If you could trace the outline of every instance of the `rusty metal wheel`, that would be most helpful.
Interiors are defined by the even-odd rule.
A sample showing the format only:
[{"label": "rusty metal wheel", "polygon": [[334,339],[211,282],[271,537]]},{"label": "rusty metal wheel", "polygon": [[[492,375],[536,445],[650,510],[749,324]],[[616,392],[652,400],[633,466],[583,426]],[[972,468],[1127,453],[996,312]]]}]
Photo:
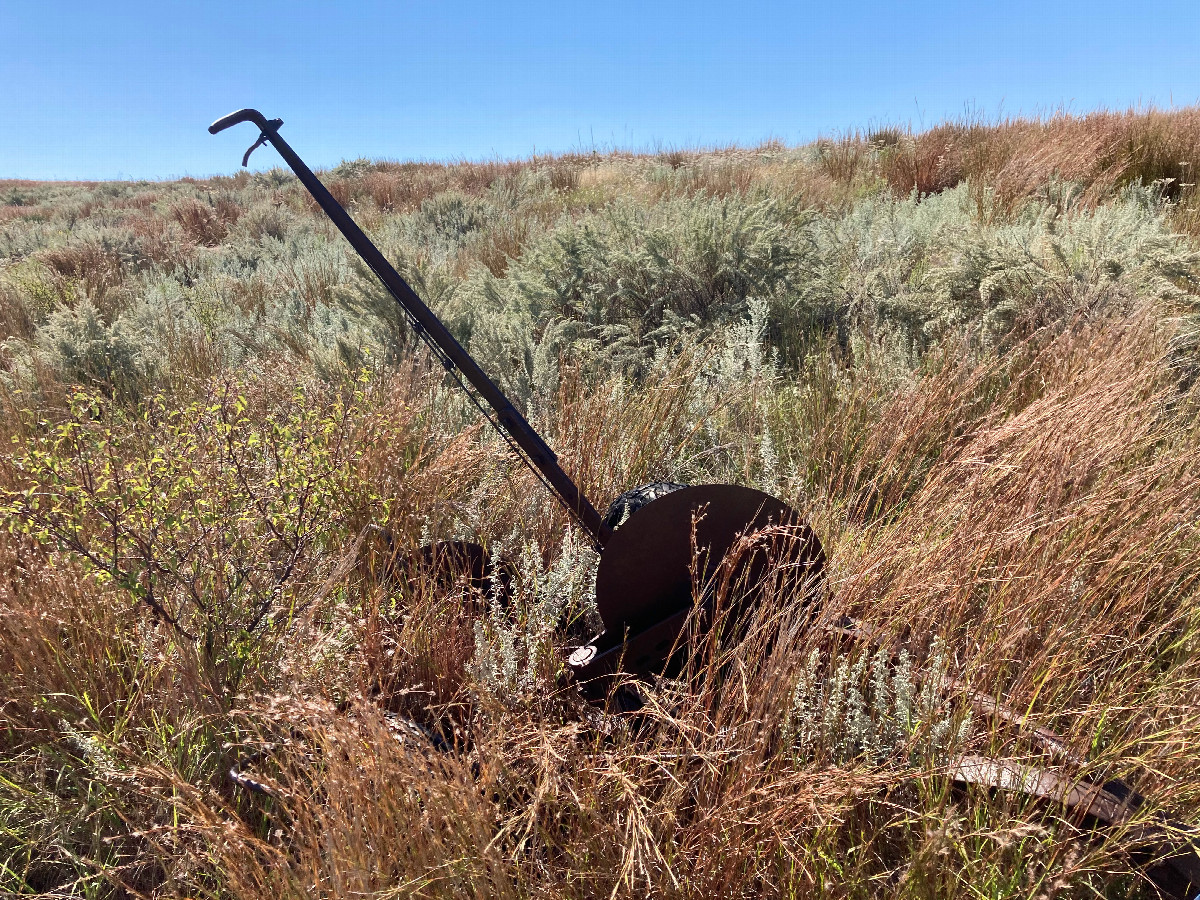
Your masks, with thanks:
[{"label": "rusty metal wheel", "polygon": [[603,693],[616,669],[643,676],[661,674],[678,665],[681,633],[696,605],[711,604],[719,592],[736,592],[735,612],[743,616],[762,596],[800,592],[804,603],[811,605],[819,592],[825,557],[818,537],[794,508],[760,491],[733,485],[673,487],[628,516],[605,547],[597,574],[596,603],[606,629],[595,641],[573,652],[567,665],[591,696]]}]

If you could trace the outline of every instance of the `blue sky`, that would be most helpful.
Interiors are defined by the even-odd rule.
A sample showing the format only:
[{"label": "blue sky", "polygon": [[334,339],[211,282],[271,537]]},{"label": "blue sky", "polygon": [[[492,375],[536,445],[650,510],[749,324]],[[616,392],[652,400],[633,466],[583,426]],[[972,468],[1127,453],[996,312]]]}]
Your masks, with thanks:
[{"label": "blue sky", "polygon": [[[753,144],[772,137],[794,144],[850,128],[889,123],[925,125],[969,112],[985,116],[1200,102],[1200,2],[874,2],[768,3],[749,0],[680,3],[282,2],[51,2],[47,0],[0,0],[0,178],[157,178],[232,172],[255,135],[248,125],[212,138],[205,125],[237,107],[250,106],[286,121],[284,135],[312,166],[329,166],[345,158],[449,159],[527,156],[531,152]],[[260,168],[278,164],[269,147],[253,160]]]}]

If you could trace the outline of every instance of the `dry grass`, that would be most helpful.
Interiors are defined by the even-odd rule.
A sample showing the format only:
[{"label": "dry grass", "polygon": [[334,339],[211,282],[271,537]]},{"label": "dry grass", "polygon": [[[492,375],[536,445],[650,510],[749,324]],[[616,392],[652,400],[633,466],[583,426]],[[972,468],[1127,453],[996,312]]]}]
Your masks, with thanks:
[{"label": "dry grass", "polygon": [[[423,202],[441,193],[454,190],[471,196],[482,195],[499,180],[517,174],[529,163],[495,160],[452,164],[426,163],[354,163],[344,164],[353,174],[338,175],[339,169],[333,171],[334,176],[325,183],[337,201],[346,206],[352,206],[369,197],[378,209],[394,213],[418,210]],[[319,212],[319,207],[306,194],[304,202],[313,213]]]},{"label": "dry grass", "polygon": [[13,337],[22,338],[27,340],[33,337],[36,331],[36,325],[19,291],[13,286],[0,280],[0,341]]},{"label": "dry grass", "polygon": [[1129,183],[1161,183],[1164,196],[1179,203],[1180,222],[1191,222],[1196,212],[1195,171],[1200,162],[1200,111],[1193,108],[1171,111],[1098,112],[1083,116],[1057,115],[1045,120],[1012,119],[994,123],[947,123],[916,135],[906,135],[883,151],[879,168],[889,184],[897,193],[934,193],[968,180],[978,186],[981,199],[985,187],[994,193],[992,200],[1006,213],[1053,179],[1080,183],[1094,203]]},{"label": "dry grass", "polygon": [[[168,290],[207,327],[163,337],[174,369],[143,399],[121,406],[77,389],[36,355],[0,394],[0,773],[0,894],[126,898],[667,897],[1154,897],[1130,855],[1135,827],[1091,837],[1073,817],[1018,795],[955,785],[953,755],[973,751],[1045,766],[1046,753],[1017,729],[941,694],[943,673],[1057,731],[1095,777],[1126,776],[1161,809],[1194,827],[1200,792],[1200,554],[1200,410],[1185,277],[1178,295],[1095,308],[1051,303],[988,351],[962,329],[901,372],[883,344],[843,348],[834,326],[794,372],[731,355],[728,332],[685,332],[630,377],[563,358],[529,412],[568,470],[601,506],[625,488],[655,479],[763,484],[806,512],[831,560],[821,623],[852,613],[886,650],[816,626],[799,596],[770,597],[734,644],[691,633],[686,676],[639,687],[646,706],[633,715],[591,707],[561,678],[564,653],[596,623],[586,584],[593,559],[571,536],[567,517],[419,358],[371,376],[315,366],[301,347],[255,351],[228,367],[213,298],[226,299],[263,333],[281,297],[312,322],[335,307],[342,276],[294,183],[274,172],[200,182],[112,190],[5,182],[21,210],[50,209],[93,231],[37,244],[20,215],[1,225],[13,268],[0,278],[0,337],[35,341],[40,320],[72,290],[113,300]],[[977,217],[1004,219],[1061,180],[1076,182],[1085,204],[1103,205],[1126,183],[1161,181],[1177,228],[1197,216],[1190,176],[1200,119],[1194,109],[941,126],[918,136],[890,129],[823,142],[801,154],[773,145],[749,151],[593,155],[451,165],[347,162],[328,182],[385,237],[419,225],[423,205],[448,191],[494,205],[508,217],[446,240],[444,271],[419,273],[434,286],[510,275],[547,227],[625,195],[639,202],[782,195],[832,212],[883,191],[928,193],[968,181]],[[387,561],[437,539],[476,539],[511,561],[511,593],[502,604],[438,582],[386,578]],[[930,698],[919,715],[897,713],[901,696]],[[175,272],[170,283],[145,280],[154,267]],[[133,257],[111,250],[125,228]],[[864,716],[889,739],[864,738]]]},{"label": "dry grass", "polygon": [[[312,604],[272,646],[282,675],[245,684],[239,697],[214,695],[202,660],[109,589],[99,588],[64,558],[7,537],[0,603],[7,787],[0,794],[5,825],[39,841],[8,843],[8,883],[36,891],[78,877],[114,892],[153,891],[158,896],[697,896],[863,896],[885,888],[904,896],[955,896],[970,882],[1005,896],[1034,896],[1049,880],[1071,895],[1132,874],[1119,842],[1080,843],[1071,824],[1017,798],[951,790],[943,759],[912,747],[880,761],[845,759],[821,743],[788,750],[786,724],[798,675],[814,650],[831,662],[865,653],[802,628],[805,616],[779,597],[737,648],[696,644],[692,680],[644,688],[649,707],[632,719],[598,717],[544,673],[541,693],[522,698],[497,693],[470,668],[478,640],[461,599],[424,589],[405,598],[351,578],[341,600]],[[1195,709],[1200,709],[1200,635],[1194,602],[1200,570],[1189,523],[1200,513],[1194,397],[1181,392],[1166,362],[1168,331],[1145,310],[1131,318],[1034,338],[1007,362],[951,366],[866,414],[840,403],[810,414],[824,447],[866,439],[861,452],[825,474],[825,495],[810,508],[835,562],[829,617],[848,609],[923,660],[938,637],[955,674],[989,696],[1008,698],[1107,772],[1131,773],[1158,805],[1187,820],[1198,797]],[[488,451],[477,430],[443,446],[423,429],[421,382],[396,382],[375,415],[373,448],[358,471],[403,511],[457,508],[480,489],[493,501],[485,530],[554,546],[564,522],[546,502],[531,509],[521,499],[533,486],[490,481]],[[587,485],[604,494],[678,459],[697,428],[685,403],[698,371],[686,358],[657,384],[607,406],[605,389],[567,381],[554,441]],[[1025,757],[1032,751],[1010,730],[980,721],[965,746]],[[396,711],[434,728],[456,749],[446,754],[389,716]],[[233,765],[270,793],[248,793],[221,774]],[[419,517],[392,521],[405,544],[419,542]],[[709,415],[719,422],[745,401],[714,396]],[[82,803],[68,830],[53,808]],[[351,555],[355,525],[328,552]],[[425,447],[397,466],[396,449]],[[535,586],[521,578],[516,603]]]},{"label": "dry grass", "polygon": [[231,226],[235,225],[241,214],[241,209],[228,198],[220,197],[210,204],[192,199],[179,202],[172,207],[172,216],[181,226],[189,239],[196,244],[212,247],[218,245],[227,235]]},{"label": "dry grass", "polygon": [[400,212],[419,208],[421,203],[435,194],[436,190],[432,181],[421,183],[412,172],[400,171],[371,172],[364,176],[364,188],[378,207],[382,210],[390,212]]},{"label": "dry grass", "polygon": [[111,295],[117,292],[125,282],[125,260],[111,248],[89,242],[45,250],[41,256],[42,262],[55,278],[57,291],[62,302],[67,305],[73,304],[81,292],[100,308],[111,312],[114,308],[114,299]]}]

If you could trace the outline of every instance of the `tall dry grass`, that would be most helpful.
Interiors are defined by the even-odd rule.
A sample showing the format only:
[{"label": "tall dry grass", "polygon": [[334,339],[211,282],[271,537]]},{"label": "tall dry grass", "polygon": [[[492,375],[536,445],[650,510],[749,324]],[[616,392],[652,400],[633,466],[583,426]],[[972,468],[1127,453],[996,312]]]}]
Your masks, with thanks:
[{"label": "tall dry grass", "polygon": [[[451,896],[592,897],[1155,897],[1139,865],[1137,830],[1157,809],[1196,827],[1200,650],[1195,523],[1200,514],[1192,258],[1160,221],[1188,229],[1196,112],[1187,110],[945,125],[920,135],[885,130],[802,149],[595,155],[449,166],[350,162],[326,175],[475,350],[494,325],[497,374],[528,382],[528,415],[597,503],[648,480],[755,484],[792,502],[814,523],[831,563],[818,623],[799,596],[770,597],[734,644],[693,632],[685,677],[639,685],[640,710],[590,707],[562,677],[564,653],[598,624],[589,585],[597,561],[557,506],[405,339],[392,340],[388,365],[360,353],[366,326],[335,314],[355,276],[290,177],[278,172],[155,186],[0,184],[16,214],[0,225],[0,337],[7,338],[0,425],[0,893],[17,896],[246,898]],[[1069,812],[1018,794],[955,783],[955,758],[976,753],[1041,767],[1055,763],[1027,730],[1053,728],[1090,777],[1124,776],[1152,800],[1133,822],[1097,835]],[[443,581],[393,577],[395,557],[448,538],[476,540],[509,565],[509,592],[488,598]],[[642,292],[555,244],[575,231],[653,234],[661,276]],[[664,315],[675,330],[642,346],[621,331],[554,323],[531,307],[560,295]],[[1142,280],[1119,280],[1137,265],[1086,234],[1056,270],[1037,231],[1002,230],[1031,197],[1054,233],[1085,226],[1162,256]],[[136,353],[137,390],[65,365],[45,340],[79,333],[95,353]],[[936,332],[903,302],[940,265],[959,325]],[[1131,182],[1159,182],[1166,202],[1139,217],[1080,218]],[[892,260],[884,234],[903,244],[936,216],[981,238]],[[967,313],[997,299],[1027,304],[995,341]],[[704,322],[665,316],[681,286],[721,307]],[[935,192],[967,181],[970,204],[894,201],[885,195]],[[753,208],[745,232],[771,236],[760,265],[727,234]],[[1013,705],[1029,722],[1024,732],[946,684]],[[983,278],[1010,264],[988,241],[1034,260],[1007,281]],[[644,242],[596,244],[632,272]],[[78,307],[106,302],[83,332]],[[873,639],[846,636],[845,614]],[[505,297],[527,318],[500,319]],[[759,284],[770,298],[721,286]],[[1067,180],[1078,195],[1053,209]],[[769,199],[798,215],[771,218]]]},{"label": "tall dry grass", "polygon": [[1017,204],[1054,179],[1081,184],[1092,203],[1111,195],[1114,190],[1130,183],[1160,184],[1164,195],[1179,204],[1175,216],[1182,228],[1193,229],[1197,209],[1196,168],[1200,163],[1200,114],[1193,108],[1178,110],[1130,110],[1123,113],[1098,112],[1080,116],[1060,114],[1041,121],[1015,118],[992,123],[952,121],[916,135],[907,135],[881,153],[880,170],[892,188],[901,194],[939,192],[967,180],[974,184],[979,203],[994,204],[999,211],[1010,214]]},{"label": "tall dry grass", "polygon": [[[958,896],[973,888],[999,896],[1076,895],[1139,883],[1119,831],[1102,840],[1083,838],[1075,822],[1020,796],[953,787],[949,755],[969,749],[1037,763],[1038,752],[1007,724],[967,718],[963,703],[929,707],[963,733],[948,744],[932,741],[937,718],[913,721],[870,755],[855,744],[851,700],[830,711],[833,681],[865,679],[873,649],[811,628],[793,600],[766,604],[746,641],[732,648],[695,639],[692,678],[641,687],[646,706],[634,716],[591,711],[546,668],[534,672],[535,691],[515,696],[471,666],[481,646],[461,597],[427,591],[406,597],[343,568],[337,596],[309,606],[272,645],[277,663],[229,695],[215,694],[201,657],[117,590],[99,585],[58,549],[5,538],[2,638],[6,772],[0,795],[7,883],[14,892],[79,890],[127,896],[690,896]],[[850,404],[827,405],[795,439],[829,446],[828,432],[867,441],[860,458],[822,474],[823,491],[806,505],[834,562],[826,619],[848,611],[912,659],[911,692],[919,697],[939,667],[985,695],[1012,703],[1034,723],[1057,729],[1098,774],[1129,776],[1162,809],[1187,822],[1197,799],[1195,731],[1200,692],[1193,522],[1198,513],[1195,399],[1168,366],[1170,328],[1148,309],[1131,317],[1029,338],[1022,356],[947,367],[863,414]],[[695,428],[680,411],[696,388],[694,363],[681,362],[671,377],[583,414],[583,396],[606,391],[564,382],[564,416],[550,428],[570,465],[588,458],[590,485],[663,470]],[[398,465],[380,440],[378,461],[361,470],[403,509],[486,491],[494,508],[485,529],[552,548],[564,525],[549,503],[527,506],[528,483],[476,483],[486,460],[477,434]],[[808,671],[824,686],[816,731],[797,739],[797,689]],[[379,413],[381,428],[411,429],[422,391],[400,386]],[[533,616],[536,569],[517,578],[512,609]],[[867,716],[889,716],[888,697],[861,683]],[[748,399],[716,398],[708,415],[718,421]],[[353,553],[353,528],[329,552]]]}]

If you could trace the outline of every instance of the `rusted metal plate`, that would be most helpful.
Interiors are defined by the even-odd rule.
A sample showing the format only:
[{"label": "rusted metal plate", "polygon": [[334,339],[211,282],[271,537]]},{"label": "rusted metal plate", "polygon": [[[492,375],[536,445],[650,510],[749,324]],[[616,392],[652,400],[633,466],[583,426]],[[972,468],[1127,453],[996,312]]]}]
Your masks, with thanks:
[{"label": "rusted metal plate", "polygon": [[1078,825],[1123,826],[1123,842],[1150,879],[1164,895],[1181,900],[1193,900],[1200,892],[1200,836],[1181,824],[1171,822],[1161,815],[1150,816],[1139,822],[1134,819],[1146,800],[1122,781],[1114,779],[1101,784],[1071,776],[1066,770],[1037,768],[1013,761],[968,755],[952,761],[951,776],[959,783],[981,786],[991,790],[1016,792],[1057,804],[1074,817]]},{"label": "rusted metal plate", "polygon": [[792,507],[760,491],[732,485],[702,485],[671,490],[638,510],[616,529],[602,554],[597,577],[597,606],[606,629],[593,643],[573,652],[567,665],[591,698],[604,694],[611,676],[619,670],[642,676],[661,674],[679,658],[680,637],[698,601],[702,620],[718,596],[736,621],[763,596],[816,596],[824,564],[824,553],[814,532]]},{"label": "rusted metal plate", "polygon": [[717,572],[717,567],[739,540],[769,530],[757,547],[743,546],[744,582],[753,585],[773,554],[778,559],[786,543],[788,574],[809,579],[818,578],[825,561],[819,540],[797,511],[781,501],[758,490],[734,485],[704,485],[683,488],[667,493],[636,512],[614,532],[600,560],[596,585],[597,607],[608,631],[641,631],[693,605],[693,586],[702,591]]}]

